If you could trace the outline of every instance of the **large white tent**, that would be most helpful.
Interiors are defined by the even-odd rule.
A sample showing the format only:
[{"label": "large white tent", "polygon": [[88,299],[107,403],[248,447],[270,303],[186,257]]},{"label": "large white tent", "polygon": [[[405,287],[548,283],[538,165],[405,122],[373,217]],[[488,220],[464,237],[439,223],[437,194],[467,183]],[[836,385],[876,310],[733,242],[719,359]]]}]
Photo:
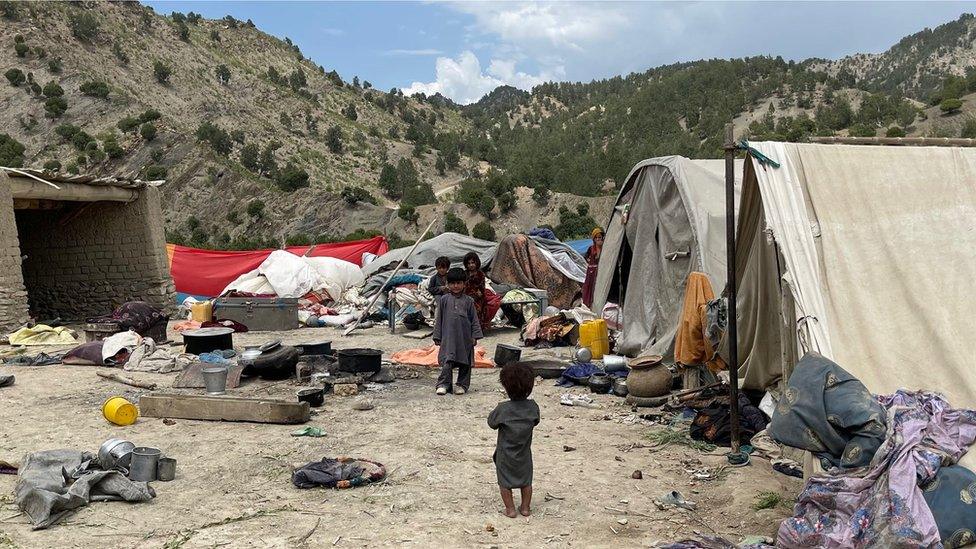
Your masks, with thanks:
[{"label": "large white tent", "polygon": [[976,338],[969,323],[976,299],[973,286],[976,279],[976,148],[800,144],[767,142],[750,144],[757,151],[781,165],[777,168],[760,162],[752,154],[746,162],[739,219],[736,258],[738,297],[740,375],[746,388],[762,389],[789,375],[798,356],[816,350],[841,365],[875,393],[889,393],[901,388],[940,391],[957,407],[976,408],[976,376],[970,375],[969,362]]}]

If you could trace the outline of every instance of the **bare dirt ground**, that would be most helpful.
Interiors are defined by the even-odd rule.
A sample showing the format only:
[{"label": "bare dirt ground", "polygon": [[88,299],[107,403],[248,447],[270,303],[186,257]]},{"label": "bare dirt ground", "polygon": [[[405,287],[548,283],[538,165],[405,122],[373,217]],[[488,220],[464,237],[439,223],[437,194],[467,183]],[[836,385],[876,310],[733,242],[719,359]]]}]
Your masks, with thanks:
[{"label": "bare dirt ground", "polygon": [[[368,393],[377,405],[372,411],[353,411],[354,397],[330,396],[308,424],[325,428],[325,438],[291,437],[296,426],[178,420],[167,426],[162,419],[140,418],[134,426],[116,427],[101,418],[100,405],[108,397],[121,394],[135,401],[143,391],[96,377],[96,367],[57,365],[39,367],[0,366],[0,373],[16,373],[16,385],[0,389],[0,459],[19,462],[28,452],[59,448],[95,451],[105,439],[116,437],[159,448],[179,461],[176,481],[152,483],[158,495],[150,504],[92,503],[48,530],[34,531],[12,501],[16,476],[0,475],[0,547],[366,547],[389,546],[446,547],[638,547],[709,532],[737,542],[745,535],[773,535],[780,520],[789,514],[789,502],[757,512],[753,507],[760,492],[775,492],[791,503],[801,482],[774,472],[765,460],[755,458],[751,466],[729,470],[720,480],[692,482],[689,469],[725,465],[721,447],[707,455],[682,445],[650,449],[647,434],[660,427],[626,422],[632,412],[619,397],[594,394],[600,409],[559,406],[560,389],[548,380],[538,380],[533,396],[543,411],[533,444],[535,466],[533,516],[508,519],[498,513],[501,506],[491,459],[496,434],[485,425],[488,413],[503,396],[495,370],[476,370],[468,396],[434,396],[434,371],[424,371],[419,379],[400,380]],[[293,467],[328,456],[360,456],[386,464],[389,478],[380,484],[346,490],[298,490],[289,481]],[[331,329],[235,335],[237,347],[280,337],[287,343],[331,338],[337,348],[371,346],[389,352],[430,344],[375,328],[344,338]],[[251,380],[229,394],[293,399],[297,383]],[[697,503],[697,511],[657,510],[652,500],[675,488]],[[491,353],[496,342],[515,342],[516,331],[500,331],[483,341]],[[168,388],[175,375],[130,374]],[[633,471],[642,470],[643,479],[631,479]]]}]

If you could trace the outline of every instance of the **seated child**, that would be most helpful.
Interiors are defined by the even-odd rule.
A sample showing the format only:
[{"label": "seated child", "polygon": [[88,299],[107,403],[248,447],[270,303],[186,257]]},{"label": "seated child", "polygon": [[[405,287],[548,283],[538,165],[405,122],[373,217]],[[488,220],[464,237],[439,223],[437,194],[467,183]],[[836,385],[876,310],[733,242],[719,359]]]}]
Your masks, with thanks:
[{"label": "seated child", "polygon": [[524,516],[530,516],[531,508],[533,466],[531,450],[533,430],[540,420],[540,411],[536,402],[528,398],[534,386],[535,376],[531,368],[521,363],[513,363],[503,367],[500,376],[500,381],[510,399],[497,405],[488,418],[488,426],[498,430],[496,449],[493,457],[502,500],[505,506],[504,513],[509,519],[517,516],[513,498],[512,489],[519,488],[521,497],[519,512]]}]

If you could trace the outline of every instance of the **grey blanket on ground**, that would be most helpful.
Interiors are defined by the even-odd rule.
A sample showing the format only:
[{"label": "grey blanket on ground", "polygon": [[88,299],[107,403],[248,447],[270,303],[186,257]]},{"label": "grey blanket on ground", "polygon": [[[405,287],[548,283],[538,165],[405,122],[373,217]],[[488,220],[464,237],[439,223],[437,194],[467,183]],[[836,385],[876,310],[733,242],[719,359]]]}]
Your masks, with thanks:
[{"label": "grey blanket on ground", "polygon": [[133,482],[118,471],[97,469],[95,454],[66,449],[32,452],[25,457],[19,471],[19,478],[15,488],[15,500],[19,509],[25,513],[34,525],[34,529],[42,529],[52,526],[74,510],[87,505],[91,501],[121,501],[138,502],[151,500],[156,494],[147,482]]}]

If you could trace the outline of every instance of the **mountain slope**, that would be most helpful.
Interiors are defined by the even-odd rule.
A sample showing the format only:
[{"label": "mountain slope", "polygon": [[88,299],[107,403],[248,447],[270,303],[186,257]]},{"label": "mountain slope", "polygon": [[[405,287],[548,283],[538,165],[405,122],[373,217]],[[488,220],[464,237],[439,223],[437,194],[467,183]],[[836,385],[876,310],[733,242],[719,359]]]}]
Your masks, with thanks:
[{"label": "mountain slope", "polygon": [[[439,108],[400,96],[351,85],[301,56],[296,47],[265,34],[244,21],[163,17],[136,3],[53,3],[15,4],[15,13],[0,28],[0,56],[6,66],[22,70],[41,88],[51,81],[61,86],[67,110],[57,118],[46,116],[44,94],[31,92],[31,83],[0,86],[0,105],[7,114],[1,128],[26,146],[26,164],[39,165],[57,159],[65,170],[74,162],[79,170],[160,176],[166,168],[167,227],[176,238],[196,236],[195,243],[212,245],[280,237],[297,232],[344,234],[357,228],[346,222],[338,193],[346,187],[364,187],[382,201],[375,187],[382,163],[411,157],[414,146],[401,137],[420,119],[431,132],[462,132],[468,124],[453,108]],[[58,126],[73,125],[94,137],[99,149],[108,153],[105,142],[112,134],[124,152],[118,159],[85,152],[58,136]],[[124,133],[116,125],[126,116],[138,117],[150,108],[162,116],[153,122],[158,135],[149,142],[136,132]],[[272,141],[281,145],[270,154],[278,168],[245,168],[245,145],[256,145],[261,153]],[[438,176],[433,154],[419,150],[414,161],[422,179],[435,185],[442,179],[458,178],[457,172]],[[308,173],[309,186],[288,193],[275,188],[289,162]],[[195,134],[205,121],[233,135],[226,155],[215,150],[227,148],[228,135],[217,132],[214,146],[199,142]],[[84,95],[78,88],[92,80],[108,84],[109,92],[106,99]],[[342,152],[331,150],[327,132],[335,126],[341,134]],[[160,62],[172,71],[164,84],[156,80],[153,67]],[[247,215],[248,204],[257,198],[265,205],[260,215]],[[96,31],[72,35],[72,26],[82,25],[93,20]],[[22,58],[14,48],[19,39],[29,50]],[[218,79],[217,67],[226,67],[226,83]],[[367,210],[384,209],[361,203],[357,208]],[[272,82],[269,67],[282,76]],[[51,69],[54,60],[60,60],[61,71]],[[347,116],[350,104],[355,106],[356,116]]]}]

